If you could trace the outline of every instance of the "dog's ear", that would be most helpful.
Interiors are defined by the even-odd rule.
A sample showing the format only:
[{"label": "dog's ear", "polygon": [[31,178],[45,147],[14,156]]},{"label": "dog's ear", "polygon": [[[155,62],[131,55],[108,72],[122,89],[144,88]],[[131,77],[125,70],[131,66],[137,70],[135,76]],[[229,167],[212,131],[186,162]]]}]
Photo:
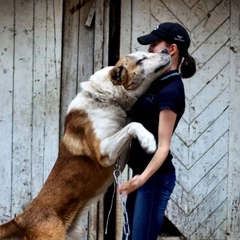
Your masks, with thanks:
[{"label": "dog's ear", "polygon": [[120,65],[122,66],[114,66],[112,70],[110,72],[110,76],[112,81],[114,85],[120,85],[124,84],[127,81],[128,77],[127,70],[124,66]]}]

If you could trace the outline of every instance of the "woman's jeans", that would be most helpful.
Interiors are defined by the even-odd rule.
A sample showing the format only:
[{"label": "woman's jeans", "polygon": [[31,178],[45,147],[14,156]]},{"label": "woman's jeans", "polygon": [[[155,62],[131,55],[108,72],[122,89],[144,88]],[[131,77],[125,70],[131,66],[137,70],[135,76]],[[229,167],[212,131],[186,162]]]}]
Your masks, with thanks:
[{"label": "woman's jeans", "polygon": [[[127,204],[127,210],[130,228],[130,235],[127,240],[156,240],[161,229],[165,211],[167,206],[168,201],[175,185],[176,177],[174,170],[173,172],[167,173],[162,174],[156,173],[141,187],[134,192],[128,195]],[[123,234],[123,239],[125,239],[124,232]]]}]

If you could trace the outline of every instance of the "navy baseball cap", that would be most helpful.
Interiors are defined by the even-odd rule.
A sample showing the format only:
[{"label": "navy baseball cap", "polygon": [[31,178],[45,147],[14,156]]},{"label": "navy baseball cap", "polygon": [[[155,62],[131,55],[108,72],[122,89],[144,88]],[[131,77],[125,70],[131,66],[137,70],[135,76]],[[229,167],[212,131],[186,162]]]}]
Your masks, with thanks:
[{"label": "navy baseball cap", "polygon": [[181,55],[183,56],[188,53],[188,49],[190,45],[190,38],[188,33],[185,28],[181,25],[177,23],[169,22],[164,22],[157,26],[151,33],[137,38],[138,42],[142,45],[148,45],[159,41],[164,40],[171,43],[175,43],[177,45]]}]

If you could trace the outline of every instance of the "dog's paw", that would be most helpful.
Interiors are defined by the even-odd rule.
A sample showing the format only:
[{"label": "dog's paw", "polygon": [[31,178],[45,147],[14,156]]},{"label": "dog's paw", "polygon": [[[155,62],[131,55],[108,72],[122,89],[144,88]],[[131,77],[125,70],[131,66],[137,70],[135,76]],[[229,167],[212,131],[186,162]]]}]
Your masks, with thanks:
[{"label": "dog's paw", "polygon": [[138,139],[141,146],[147,153],[153,153],[155,152],[157,147],[156,142],[154,137],[151,133],[147,132],[143,138],[139,139]]},{"label": "dog's paw", "polygon": [[135,138],[137,138],[142,148],[148,153],[153,153],[156,151],[157,145],[156,146],[156,141],[152,133],[151,133],[142,126],[142,124],[138,123],[131,123],[131,126],[129,130],[130,134]]}]

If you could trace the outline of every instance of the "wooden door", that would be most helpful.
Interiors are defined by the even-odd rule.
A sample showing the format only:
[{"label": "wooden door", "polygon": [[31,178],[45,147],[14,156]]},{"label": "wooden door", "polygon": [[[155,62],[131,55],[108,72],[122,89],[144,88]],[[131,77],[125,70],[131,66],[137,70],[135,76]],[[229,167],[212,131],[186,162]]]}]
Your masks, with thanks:
[{"label": "wooden door", "polygon": [[[235,193],[237,185],[233,180],[233,174],[239,182],[238,170],[239,164],[236,158],[239,153],[239,148],[233,139],[239,140],[239,134],[235,121],[239,122],[239,110],[236,110],[237,104],[235,99],[240,99],[236,94],[239,89],[239,83],[237,79],[237,67],[239,63],[239,21],[239,5],[238,1],[222,0],[209,1],[205,0],[190,0],[186,1],[180,0],[156,0],[146,1],[132,0],[132,4],[126,0],[122,0],[123,9],[121,19],[121,55],[138,50],[147,50],[147,46],[141,46],[137,43],[136,38],[149,32],[160,23],[165,21],[180,22],[188,31],[192,40],[190,51],[197,63],[197,73],[190,79],[184,79],[186,94],[186,108],[185,113],[173,137],[171,149],[174,156],[174,161],[177,171],[177,183],[166,213],[167,216],[178,229],[189,239],[239,239],[239,189]],[[236,129],[238,134],[234,137]]]},{"label": "wooden door", "polygon": [[[88,80],[93,73],[103,67],[108,65],[109,27],[109,12],[110,4],[108,1],[100,0],[64,0],[64,14],[63,37],[62,75],[61,108],[61,132],[63,132],[64,119],[68,107],[70,103],[80,89],[80,83]],[[104,238],[104,202],[102,198],[98,203],[92,205],[89,210],[81,218],[79,239],[86,240],[93,240],[97,239],[100,240]]]}]

